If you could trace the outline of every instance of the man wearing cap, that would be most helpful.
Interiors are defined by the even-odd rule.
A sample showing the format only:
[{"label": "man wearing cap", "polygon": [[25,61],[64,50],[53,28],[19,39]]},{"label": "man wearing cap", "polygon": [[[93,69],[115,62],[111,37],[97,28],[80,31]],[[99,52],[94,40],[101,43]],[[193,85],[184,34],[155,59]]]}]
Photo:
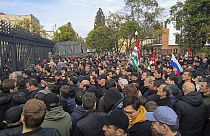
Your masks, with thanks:
[{"label": "man wearing cap", "polygon": [[47,107],[47,111],[43,122],[41,126],[44,128],[54,128],[58,130],[61,136],[68,136],[70,135],[70,131],[72,127],[72,123],[71,119],[70,114],[64,111],[60,101],[59,96],[56,95],[58,94],[53,93],[49,93],[44,96],[44,103],[45,103]]},{"label": "man wearing cap", "polygon": [[153,112],[147,112],[146,115],[146,119],[153,122],[153,127],[157,132],[159,134],[162,136],[181,136],[178,131],[179,127],[178,117],[174,110],[166,106],[160,106]]},{"label": "man wearing cap", "polygon": [[14,106],[10,108],[5,112],[4,119],[4,123],[6,123],[6,125],[4,129],[2,130],[0,130],[0,136],[20,136],[22,133],[23,126],[21,120],[20,122],[22,110],[24,105],[22,104],[23,105]]},{"label": "man wearing cap", "polygon": [[103,121],[104,125],[103,127],[104,135],[107,136],[127,136],[127,130],[129,123],[129,121],[127,115],[121,110],[114,110],[112,111],[105,117]]}]

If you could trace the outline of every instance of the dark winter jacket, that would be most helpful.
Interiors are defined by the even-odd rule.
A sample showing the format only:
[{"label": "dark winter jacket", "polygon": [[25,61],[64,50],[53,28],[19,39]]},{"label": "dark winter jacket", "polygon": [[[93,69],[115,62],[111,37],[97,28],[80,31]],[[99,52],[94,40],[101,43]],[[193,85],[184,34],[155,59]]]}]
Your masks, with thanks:
[{"label": "dark winter jacket", "polygon": [[12,100],[13,94],[9,92],[7,93],[0,93],[0,130],[3,126],[2,127],[2,122],[4,119],[4,114],[12,105]]},{"label": "dark winter jacket", "polygon": [[22,124],[18,124],[20,125],[11,126],[7,127],[2,130],[0,130],[0,136],[21,136],[22,134],[23,127]]},{"label": "dark winter jacket", "polygon": [[147,89],[143,95],[143,97],[147,98],[148,97],[154,94],[155,92],[149,89]]},{"label": "dark winter jacket", "polygon": [[83,106],[77,106],[79,107],[75,107],[71,115],[72,125],[72,132],[73,132],[77,122],[81,119],[87,115],[87,110],[85,110]]},{"label": "dark winter jacket", "polygon": [[42,127],[38,128],[32,131],[22,134],[22,136],[61,136],[58,131],[58,130],[51,128],[40,128]]},{"label": "dark winter jacket", "polygon": [[157,105],[160,106],[167,106],[171,108],[173,108],[173,106],[170,98],[168,97],[161,99],[160,98],[156,100]]},{"label": "dark winter jacket", "polygon": [[29,92],[28,97],[28,99],[33,99],[39,91],[38,89],[36,90],[35,90],[31,92]]},{"label": "dark winter jacket", "polygon": [[128,130],[129,136],[152,136],[151,123],[152,125],[152,123],[148,121],[143,121],[145,122],[139,122],[135,124],[130,128]]},{"label": "dark winter jacket", "polygon": [[201,136],[202,130],[204,126],[205,120],[205,105],[203,102],[201,95],[197,92],[196,93],[195,91],[183,96],[182,96],[178,102],[177,103],[175,107],[177,114],[180,120],[180,125],[179,132],[180,132],[182,136]]},{"label": "dark winter jacket", "polygon": [[122,99],[122,96],[120,92],[115,88],[110,88],[110,89],[106,91],[103,97],[101,97],[100,101],[99,99],[98,109],[99,111],[107,113],[113,108],[118,101]]},{"label": "dark winter jacket", "polygon": [[106,116],[106,114],[102,112],[90,111],[87,116],[86,116],[77,122],[77,126],[76,124],[75,130],[73,134],[73,136],[99,136],[103,135],[103,131],[102,129],[103,125],[100,120]]},{"label": "dark winter jacket", "polygon": [[66,100],[67,104],[67,111],[70,115],[71,114],[76,106],[75,98],[63,98]]}]

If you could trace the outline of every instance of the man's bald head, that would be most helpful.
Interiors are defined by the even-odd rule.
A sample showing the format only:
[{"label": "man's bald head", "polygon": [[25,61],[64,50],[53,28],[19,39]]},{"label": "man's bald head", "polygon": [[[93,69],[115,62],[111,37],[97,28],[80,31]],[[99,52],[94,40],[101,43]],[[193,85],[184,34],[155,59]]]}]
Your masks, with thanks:
[{"label": "man's bald head", "polygon": [[90,82],[87,80],[82,80],[79,87],[80,89],[85,90],[87,89],[88,86],[89,88]]},{"label": "man's bald head", "polygon": [[186,95],[191,92],[195,91],[195,85],[194,84],[190,82],[185,82],[187,83],[184,83],[182,87],[182,92],[183,90],[184,95]]}]

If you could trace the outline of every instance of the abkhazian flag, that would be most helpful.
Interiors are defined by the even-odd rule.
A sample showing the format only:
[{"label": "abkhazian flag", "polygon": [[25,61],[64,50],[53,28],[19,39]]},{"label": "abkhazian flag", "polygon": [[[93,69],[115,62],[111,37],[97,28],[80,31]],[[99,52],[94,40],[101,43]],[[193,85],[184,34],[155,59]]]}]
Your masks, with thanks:
[{"label": "abkhazian flag", "polygon": [[188,59],[188,52],[186,52],[184,56],[185,59]]},{"label": "abkhazian flag", "polygon": [[134,47],[134,48],[131,54],[130,59],[132,65],[137,68],[139,66],[140,62],[138,58],[138,54],[137,47]]},{"label": "abkhazian flag", "polygon": [[138,38],[136,41],[136,45],[131,53],[130,60],[132,65],[136,68],[140,65],[140,41]]},{"label": "abkhazian flag", "polygon": [[188,48],[187,51],[184,56],[185,59],[189,59],[190,55],[191,55],[190,50],[190,48]]}]

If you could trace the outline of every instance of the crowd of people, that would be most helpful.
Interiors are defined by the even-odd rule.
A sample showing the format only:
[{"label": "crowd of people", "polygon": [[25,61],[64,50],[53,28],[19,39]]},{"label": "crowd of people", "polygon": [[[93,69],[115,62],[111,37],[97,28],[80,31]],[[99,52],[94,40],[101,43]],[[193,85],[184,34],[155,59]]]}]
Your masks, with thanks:
[{"label": "crowd of people", "polygon": [[85,58],[68,58],[56,60],[44,60],[39,63],[21,71],[16,71],[10,74],[8,78],[0,81],[0,136],[99,136],[189,136],[210,136],[210,79],[209,62],[208,58],[200,58],[197,56],[185,60],[182,56],[178,56],[179,62],[184,70],[182,73],[178,73],[176,68],[170,65],[171,54],[166,56],[161,55],[157,57],[157,61],[153,64],[150,63],[151,57],[141,58],[141,64],[137,67],[132,66],[126,54],[101,53],[101,54],[90,55]]}]

